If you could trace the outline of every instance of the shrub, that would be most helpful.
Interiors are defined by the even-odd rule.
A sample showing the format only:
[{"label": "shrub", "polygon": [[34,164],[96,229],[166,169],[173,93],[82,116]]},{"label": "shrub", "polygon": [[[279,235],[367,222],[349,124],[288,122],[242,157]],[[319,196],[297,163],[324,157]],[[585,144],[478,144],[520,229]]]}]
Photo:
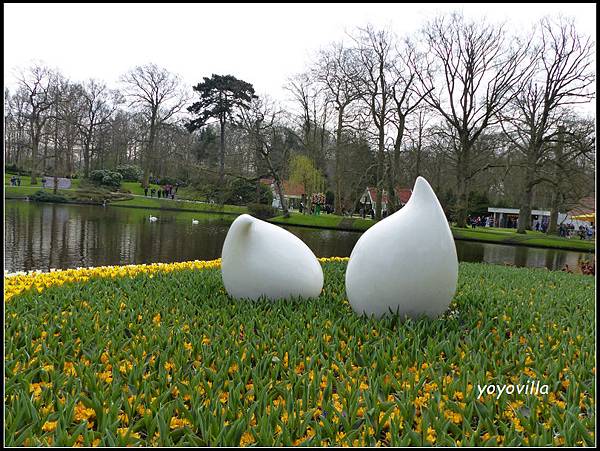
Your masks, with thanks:
[{"label": "shrub", "polygon": [[157,184],[163,186],[168,184],[174,186],[180,181],[174,177],[170,177],[166,176],[168,177],[163,177],[158,179]]},{"label": "shrub", "polygon": [[28,198],[32,201],[39,202],[67,202],[68,200],[64,195],[60,194],[54,194],[54,193],[42,190],[38,190]]},{"label": "shrub", "polygon": [[262,219],[268,219],[273,217],[277,215],[277,210],[269,205],[255,203],[251,203],[247,205],[249,214],[257,218]]},{"label": "shrub", "polygon": [[12,163],[14,164],[9,164],[5,165],[5,173],[11,174],[24,175],[30,175],[32,171],[22,168],[18,167],[16,163]]},{"label": "shrub", "polygon": [[[234,179],[228,183],[228,185],[223,192],[223,203],[234,205],[244,205],[257,202],[257,187],[256,182],[249,181],[242,179]],[[258,203],[271,206],[273,199],[270,187],[260,184],[259,187],[259,201]]]},{"label": "shrub", "polygon": [[124,177],[118,172],[114,172],[106,169],[97,170],[91,171],[90,176],[90,180],[99,185],[106,186],[113,188],[119,188]]},{"label": "shrub", "polygon": [[140,181],[143,175],[143,170],[139,166],[133,165],[121,165],[116,168],[116,172],[120,173],[123,177],[123,181],[134,182]]}]

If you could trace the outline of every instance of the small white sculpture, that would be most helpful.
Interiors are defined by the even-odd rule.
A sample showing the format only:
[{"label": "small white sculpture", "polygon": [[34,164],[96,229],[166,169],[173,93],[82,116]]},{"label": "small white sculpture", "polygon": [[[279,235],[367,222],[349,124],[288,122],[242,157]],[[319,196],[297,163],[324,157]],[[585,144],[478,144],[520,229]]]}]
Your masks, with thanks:
[{"label": "small white sculpture", "polygon": [[356,243],[349,260],[346,273],[346,291],[349,302],[356,313],[380,318],[391,311],[414,319],[424,314],[434,319],[447,309],[455,293],[458,275],[458,259],[452,234],[441,206],[429,183],[422,177],[418,177],[409,201],[403,208],[369,228]]},{"label": "small white sculpture", "polygon": [[229,295],[237,299],[246,298],[255,300],[262,296],[272,300],[297,296],[307,298],[320,296],[324,279],[321,265],[309,247],[297,237],[282,228],[255,218],[246,214],[237,217],[230,227],[223,246],[221,263],[223,283]]},{"label": "small white sculpture", "polygon": [[158,218],[151,215],[149,217],[150,222],[154,222],[158,220]]}]

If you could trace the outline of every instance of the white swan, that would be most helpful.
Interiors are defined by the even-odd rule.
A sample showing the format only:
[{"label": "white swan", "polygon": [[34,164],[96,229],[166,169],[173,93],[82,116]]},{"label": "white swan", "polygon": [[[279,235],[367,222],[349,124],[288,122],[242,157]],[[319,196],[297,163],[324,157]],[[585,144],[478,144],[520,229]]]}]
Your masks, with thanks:
[{"label": "white swan", "polygon": [[246,298],[255,300],[262,296],[272,300],[297,296],[307,298],[320,296],[323,285],[323,273],[320,263],[307,245],[291,233],[279,227],[255,218],[246,214],[237,217],[230,227],[223,246],[221,263],[223,283],[229,295],[237,299]]},{"label": "white swan", "polygon": [[429,183],[422,177],[418,177],[410,200],[402,209],[368,229],[357,242],[351,254],[346,271],[346,290],[349,302],[356,313],[371,315],[380,318],[390,311],[414,318],[424,315],[435,318],[448,308],[456,289],[458,273],[458,259],[452,234],[441,206]]},{"label": "white swan", "polygon": [[199,224],[199,221],[195,219],[192,219],[192,224]]},{"label": "white swan", "polygon": [[158,220],[158,218],[151,215],[150,214],[149,219],[152,222],[154,222]]}]

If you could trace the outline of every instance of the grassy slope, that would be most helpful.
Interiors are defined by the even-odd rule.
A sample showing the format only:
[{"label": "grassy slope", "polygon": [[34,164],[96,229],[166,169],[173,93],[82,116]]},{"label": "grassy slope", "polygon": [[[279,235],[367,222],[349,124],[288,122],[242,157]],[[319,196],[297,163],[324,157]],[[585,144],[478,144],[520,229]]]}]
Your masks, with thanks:
[{"label": "grassy slope", "polygon": [[588,241],[580,240],[576,237],[569,239],[556,236],[547,235],[541,232],[529,231],[524,235],[518,234],[514,231],[510,230],[478,228],[474,229],[464,228],[452,227],[453,234],[456,239],[460,239],[496,242],[508,244],[524,244],[530,246],[576,249],[585,251],[590,250],[594,250],[595,246],[594,241]]},{"label": "grassy slope", "polygon": [[[177,191],[176,197],[179,199],[193,200],[198,201],[206,201],[205,196],[204,196],[194,189],[190,187],[180,187]],[[139,182],[123,182],[121,186],[123,191],[128,191],[133,194],[138,195],[144,195],[144,190]],[[153,188],[160,189],[159,185],[149,184],[149,189]],[[156,194],[154,197],[156,198]]]},{"label": "grassy slope", "polygon": [[[71,445],[79,438],[83,444],[233,445],[256,442],[261,445],[323,444],[410,445],[511,445],[594,444],[595,418],[594,278],[566,273],[461,263],[457,292],[449,313],[439,319],[398,323],[393,317],[379,321],[356,316],[345,299],[344,285],[345,262],[324,264],[325,288],[319,299],[287,302],[241,302],[230,299],[224,291],[219,270],[185,271],[126,279],[106,279],[21,293],[5,306],[5,429],[7,445],[38,444]],[[527,383],[531,379],[550,386],[550,395],[504,394],[499,400],[492,396],[477,400],[477,384]],[[73,408],[83,407],[93,426],[74,419]],[[36,395],[33,383],[51,382]],[[72,375],[67,370],[69,361],[74,363]]]},{"label": "grassy slope", "polygon": [[271,219],[270,222],[279,224],[296,225],[304,225],[328,228],[335,228],[339,226],[344,217],[331,214],[322,214],[318,216],[310,215],[306,215],[294,212],[291,212],[289,218],[284,218],[282,215]]},{"label": "grassy slope", "polygon": [[[586,251],[594,251],[596,242],[580,240],[577,237],[570,239],[547,235],[541,232],[529,231],[524,235],[517,234],[513,229],[489,228],[479,227],[475,229],[451,227],[455,239],[511,244],[524,244],[529,246],[572,249]],[[359,231],[364,231],[376,223],[372,220],[359,218],[348,218],[332,215],[326,215],[317,216],[292,213],[291,218],[285,219],[281,216],[271,219],[273,223],[293,225],[301,225],[325,228],[336,228],[341,226],[346,229],[350,228]]]},{"label": "grassy slope", "polygon": [[[35,185],[31,185],[31,176],[20,176],[21,180],[21,185],[16,187],[10,187],[10,180],[15,174],[10,174],[4,173],[4,184],[5,190],[8,186],[8,188],[14,188],[18,190],[20,188],[31,188],[42,189],[42,183],[41,181],[42,177],[38,175],[37,179],[38,183]],[[81,181],[80,179],[72,179],[71,184],[72,182],[72,187],[69,189],[77,189]]]},{"label": "grassy slope", "polygon": [[115,202],[111,204],[117,206],[136,207],[154,209],[172,209],[189,210],[203,212],[220,212],[241,214],[247,212],[247,208],[242,206],[225,205],[223,206],[215,204],[188,202],[181,200],[172,200],[144,197],[137,197],[131,200]]}]

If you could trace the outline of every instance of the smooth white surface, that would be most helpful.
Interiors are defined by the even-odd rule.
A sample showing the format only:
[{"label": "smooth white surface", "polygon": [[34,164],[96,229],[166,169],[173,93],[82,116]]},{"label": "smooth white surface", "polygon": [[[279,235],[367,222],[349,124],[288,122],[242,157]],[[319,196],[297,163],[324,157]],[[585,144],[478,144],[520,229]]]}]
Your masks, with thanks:
[{"label": "smooth white surface", "polygon": [[323,273],[320,263],[307,245],[294,235],[282,228],[255,218],[244,213],[232,223],[223,246],[221,263],[223,283],[229,295],[237,299],[246,298],[255,300],[262,296],[272,300],[297,296],[307,298],[320,296],[323,285]]},{"label": "smooth white surface", "polygon": [[192,219],[192,224],[197,224],[200,222],[198,220]]},{"label": "smooth white surface", "polygon": [[423,177],[418,177],[409,202],[400,210],[368,229],[357,242],[351,254],[346,273],[346,290],[349,302],[356,313],[371,315],[380,318],[391,310],[405,316],[416,318],[423,315],[435,318],[448,308],[456,289],[458,274],[458,259],[452,233],[440,204],[429,183]]},{"label": "smooth white surface", "polygon": [[152,222],[157,221],[158,218],[150,215],[149,218],[150,221]]}]

